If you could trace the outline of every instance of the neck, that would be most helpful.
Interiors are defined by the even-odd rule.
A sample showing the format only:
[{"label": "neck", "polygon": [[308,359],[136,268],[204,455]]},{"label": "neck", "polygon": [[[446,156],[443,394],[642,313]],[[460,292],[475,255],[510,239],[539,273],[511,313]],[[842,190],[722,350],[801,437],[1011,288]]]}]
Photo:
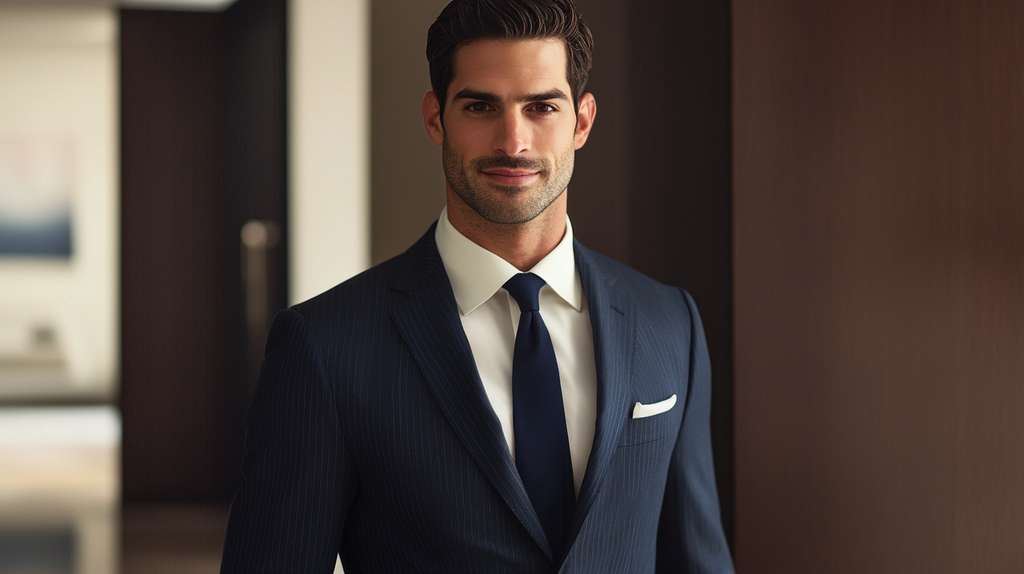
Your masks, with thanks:
[{"label": "neck", "polygon": [[490,222],[479,215],[449,188],[447,192],[447,215],[452,226],[470,240],[497,255],[521,271],[527,271],[531,269],[560,243],[566,232],[566,195],[565,191],[535,219],[521,224],[503,224]]}]

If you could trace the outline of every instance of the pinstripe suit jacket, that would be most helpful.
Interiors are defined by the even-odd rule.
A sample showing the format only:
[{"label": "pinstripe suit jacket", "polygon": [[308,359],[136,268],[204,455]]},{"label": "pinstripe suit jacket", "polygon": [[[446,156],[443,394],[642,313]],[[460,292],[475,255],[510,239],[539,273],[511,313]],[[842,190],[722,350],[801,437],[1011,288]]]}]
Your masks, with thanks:
[{"label": "pinstripe suit jacket", "polygon": [[[709,435],[710,372],[701,322],[689,296],[575,244],[575,253],[593,324],[598,381],[597,419],[593,446],[564,555],[554,556],[522,484],[477,373],[446,273],[436,248],[433,228],[405,253],[280,314],[275,319],[249,414],[243,481],[232,504],[221,573],[331,572],[339,551],[347,574],[388,572],[531,573],[733,572],[720,522]],[[670,411],[647,418],[631,419],[633,404],[659,402],[675,394],[679,399]]]}]

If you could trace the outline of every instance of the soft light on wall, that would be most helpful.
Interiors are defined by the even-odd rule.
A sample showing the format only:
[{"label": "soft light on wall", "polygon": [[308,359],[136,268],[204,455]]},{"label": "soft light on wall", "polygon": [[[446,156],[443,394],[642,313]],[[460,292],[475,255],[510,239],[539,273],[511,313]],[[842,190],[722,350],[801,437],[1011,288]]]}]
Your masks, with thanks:
[{"label": "soft light on wall", "polygon": [[104,8],[55,10],[0,7],[0,243],[0,385],[0,397],[36,398],[51,396],[112,398],[118,376],[118,187],[116,13]]}]

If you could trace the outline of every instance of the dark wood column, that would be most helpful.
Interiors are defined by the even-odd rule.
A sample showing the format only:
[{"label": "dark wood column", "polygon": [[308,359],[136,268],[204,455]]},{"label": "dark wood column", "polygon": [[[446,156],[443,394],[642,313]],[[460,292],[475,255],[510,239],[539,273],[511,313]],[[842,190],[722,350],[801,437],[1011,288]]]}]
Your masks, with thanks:
[{"label": "dark wood column", "polygon": [[237,307],[232,269],[233,230],[229,229],[227,85],[226,28],[223,14],[122,10],[121,15],[122,275],[122,388],[124,498],[125,502],[221,499],[225,490],[225,418],[230,372],[229,324]]},{"label": "dark wood column", "polygon": [[[242,322],[240,230],[249,219],[273,220],[286,232],[286,5],[284,0],[240,0],[221,14],[138,10],[121,10],[122,265],[123,371],[121,402],[124,425],[124,498],[127,503],[214,500],[228,500],[237,484],[242,447],[242,420],[249,394],[244,327]],[[271,286],[274,307],[282,308],[287,300],[283,241]]]},{"label": "dark wood column", "polygon": [[1024,265],[1024,3],[989,0],[861,1],[738,0],[734,1],[737,536],[738,570],[744,573],[1007,573],[1024,571]]}]

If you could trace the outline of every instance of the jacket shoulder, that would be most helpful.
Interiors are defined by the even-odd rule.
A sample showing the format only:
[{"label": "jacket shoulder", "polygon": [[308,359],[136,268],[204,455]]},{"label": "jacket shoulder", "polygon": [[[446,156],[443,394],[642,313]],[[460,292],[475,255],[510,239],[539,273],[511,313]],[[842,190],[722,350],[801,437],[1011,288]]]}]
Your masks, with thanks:
[{"label": "jacket shoulder", "polygon": [[434,224],[424,235],[405,252],[366,270],[324,292],[289,308],[311,324],[324,323],[338,327],[362,324],[367,321],[376,322],[404,299],[407,293],[431,273],[444,272],[434,241]]},{"label": "jacket shoulder", "polygon": [[625,264],[583,246],[577,241],[575,245],[578,256],[578,263],[582,274],[589,272],[605,284],[613,284],[616,288],[625,293],[640,307],[663,312],[669,309],[678,308],[687,316],[693,306],[692,299],[685,289],[665,284],[646,275]]}]

